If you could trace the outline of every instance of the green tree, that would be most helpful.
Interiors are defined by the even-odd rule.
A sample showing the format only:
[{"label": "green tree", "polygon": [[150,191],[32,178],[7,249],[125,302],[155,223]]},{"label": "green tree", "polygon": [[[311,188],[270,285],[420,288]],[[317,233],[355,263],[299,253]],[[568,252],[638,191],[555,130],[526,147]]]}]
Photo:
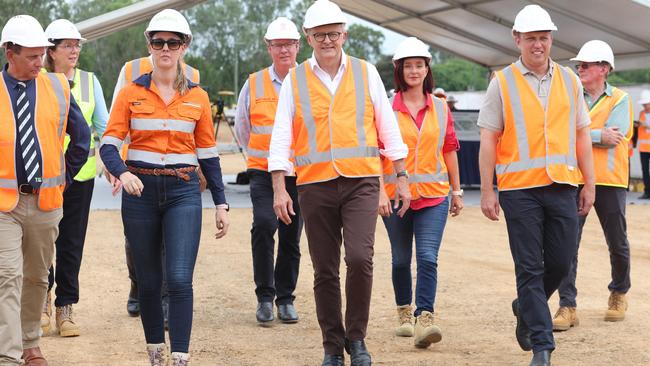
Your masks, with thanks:
[{"label": "green tree", "polygon": [[446,59],[444,62],[432,65],[433,76],[437,87],[441,87],[447,90],[461,91],[466,90],[483,90],[487,88],[488,76],[488,70],[474,63],[457,57]]},{"label": "green tree", "polygon": [[374,63],[378,61],[382,55],[381,48],[385,38],[382,32],[378,31],[366,26],[359,24],[353,24],[348,27],[348,38],[344,47],[346,53],[359,58],[365,59],[372,63]]}]

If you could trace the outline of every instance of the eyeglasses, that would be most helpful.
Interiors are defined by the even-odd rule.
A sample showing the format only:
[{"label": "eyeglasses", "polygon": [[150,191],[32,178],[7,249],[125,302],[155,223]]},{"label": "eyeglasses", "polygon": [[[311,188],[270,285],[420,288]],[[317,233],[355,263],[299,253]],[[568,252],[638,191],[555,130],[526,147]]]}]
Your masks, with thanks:
[{"label": "eyeglasses", "polygon": [[575,65],[576,72],[577,71],[579,71],[581,69],[586,70],[590,68],[591,66],[596,65],[602,66],[604,64],[601,62],[594,62],[590,63],[584,62],[586,63],[580,63]]},{"label": "eyeglasses", "polygon": [[79,43],[75,44],[71,44],[67,43],[65,44],[59,44],[60,47],[67,51],[71,51],[74,49],[79,50],[79,52],[82,48],[82,45]]},{"label": "eyeglasses", "polygon": [[185,43],[181,40],[177,39],[170,39],[166,40],[162,39],[156,39],[153,39],[149,42],[153,50],[162,50],[164,47],[166,43],[167,45],[169,50],[177,50]]},{"label": "eyeglasses", "polygon": [[294,47],[299,43],[297,42],[289,42],[285,43],[269,43],[269,46],[275,50],[278,51],[280,51],[285,48],[289,50],[293,47]]},{"label": "eyeglasses", "polygon": [[328,37],[330,41],[335,41],[339,39],[342,33],[343,32],[329,32],[325,33],[315,33],[311,36],[318,42],[324,42],[326,36]]}]

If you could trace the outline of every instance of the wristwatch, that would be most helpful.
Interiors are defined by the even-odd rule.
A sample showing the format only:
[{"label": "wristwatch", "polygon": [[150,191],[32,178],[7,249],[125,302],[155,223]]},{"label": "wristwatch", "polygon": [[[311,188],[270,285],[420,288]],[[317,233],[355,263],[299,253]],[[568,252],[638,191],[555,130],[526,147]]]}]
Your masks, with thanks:
[{"label": "wristwatch", "polygon": [[463,197],[463,193],[464,193],[463,189],[461,189],[457,191],[452,191],[451,194],[453,196],[458,196],[462,198]]},{"label": "wristwatch", "polygon": [[228,212],[230,207],[228,203],[223,203],[225,204],[219,204],[215,206],[217,207],[215,208],[220,209],[218,208],[225,209],[227,213]]},{"label": "wristwatch", "polygon": [[407,170],[403,170],[398,172],[397,171],[396,176],[397,178],[404,177],[406,177],[408,180],[409,176]]}]

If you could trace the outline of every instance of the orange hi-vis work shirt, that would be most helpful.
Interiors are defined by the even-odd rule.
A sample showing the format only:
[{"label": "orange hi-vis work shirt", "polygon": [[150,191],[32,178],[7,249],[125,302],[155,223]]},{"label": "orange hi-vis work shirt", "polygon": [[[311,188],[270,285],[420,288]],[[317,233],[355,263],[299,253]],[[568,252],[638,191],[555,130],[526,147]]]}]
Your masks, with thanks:
[{"label": "orange hi-vis work shirt", "polygon": [[[39,73],[35,80],[36,84],[35,117],[34,121],[39,144],[42,161],[42,182],[38,196],[38,203],[40,210],[49,211],[62,207],[64,190],[66,182],[64,147],[64,141],[70,105],[70,84],[63,74],[45,73]],[[15,161],[15,151],[17,131],[14,119],[13,104],[8,92],[4,79],[0,76],[0,115],[11,123],[3,123],[4,127],[0,129],[0,157],[3,161],[0,165],[0,212],[10,212],[16,207],[19,197]]]},{"label": "orange hi-vis work shirt", "polygon": [[178,92],[168,104],[164,102],[155,84],[151,81],[150,74],[145,74],[121,91],[111,112],[107,128],[102,138],[102,145],[107,144],[115,145],[119,150],[127,136],[131,136],[126,160],[138,166],[154,166],[159,167],[185,165],[198,166],[198,159],[218,157],[208,94],[195,84],[190,83],[189,91],[182,97]]},{"label": "orange hi-vis work shirt", "polygon": [[293,120],[293,141],[295,149],[295,166],[298,185],[328,181],[340,176],[351,177],[381,176],[381,163],[379,158],[378,135],[374,119],[374,109],[369,93],[367,67],[365,61],[348,56],[346,67],[339,86],[334,96],[313,72],[308,60],[290,71],[295,108],[295,114]]},{"label": "orange hi-vis work shirt", "polygon": [[[150,72],[154,69],[150,57],[141,57],[143,58],[136,59],[129,61],[125,64],[125,76],[127,83],[133,82],[137,79],[142,75]],[[196,84],[200,84],[200,74],[198,70],[182,62],[182,68],[183,66],[186,78]]]},{"label": "orange hi-vis work shirt", "polygon": [[578,185],[581,175],[577,167],[576,146],[576,125],[579,89],[576,75],[567,68],[554,64],[555,71],[552,77],[546,111],[537,96],[516,65],[512,64],[496,73],[500,87],[504,108],[504,130],[497,144],[496,163],[497,186],[500,191],[539,187],[557,183]]},{"label": "orange hi-vis work shirt", "polygon": [[611,96],[605,95],[592,107],[589,113],[592,122],[590,126],[592,130],[599,130],[604,128],[612,110],[624,100],[628,101],[630,111],[629,116],[630,116],[628,133],[622,141],[614,148],[608,148],[595,145],[593,148],[593,155],[595,176],[597,185],[620,187],[627,188],[629,175],[629,165],[628,146],[633,133],[632,106],[628,99],[624,99],[628,94],[617,88],[613,87]]},{"label": "orange hi-vis work shirt", "polygon": [[643,110],[641,110],[639,118],[641,124],[638,128],[638,134],[637,145],[639,152],[650,153],[650,116]]},{"label": "orange hi-vis work shirt", "polygon": [[[409,114],[397,111],[395,113],[403,140],[409,148],[409,152],[405,162],[406,170],[410,172],[409,184],[412,200],[416,200],[422,197],[430,198],[445,197],[449,194],[449,179],[443,155],[443,148],[445,144],[448,110],[444,100],[437,97],[431,96],[432,102],[426,112],[422,125],[419,129]],[[388,198],[395,199],[397,177],[394,171],[392,162],[387,159],[383,159],[383,168],[385,187]]]},{"label": "orange hi-vis work shirt", "polygon": [[247,168],[268,171],[268,161],[270,141],[278,102],[278,95],[273,84],[270,73],[270,67],[249,75],[249,81],[250,101],[249,116],[251,127],[249,140],[247,148]]}]

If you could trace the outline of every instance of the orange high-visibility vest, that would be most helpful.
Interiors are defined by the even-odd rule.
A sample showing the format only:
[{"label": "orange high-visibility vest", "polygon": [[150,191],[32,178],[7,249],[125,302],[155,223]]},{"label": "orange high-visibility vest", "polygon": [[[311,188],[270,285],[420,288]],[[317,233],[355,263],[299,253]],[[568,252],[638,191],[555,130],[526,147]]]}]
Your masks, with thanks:
[{"label": "orange high-visibility vest", "polygon": [[247,168],[268,171],[268,161],[270,141],[278,102],[278,95],[273,84],[270,73],[270,67],[249,75],[249,86],[250,104],[249,115],[251,127],[249,140],[247,148]]},{"label": "orange high-visibility vest", "polygon": [[[633,133],[632,105],[628,98],[628,107],[630,111],[629,128],[624,140],[614,148],[593,147],[593,155],[595,176],[597,185],[621,187],[628,188],[629,167],[628,146]],[[591,109],[589,113],[591,120],[591,129],[603,129],[609,117],[612,110],[623,101],[628,94],[618,88],[612,87],[612,96],[606,96],[600,99],[595,106]]]},{"label": "orange high-visibility vest", "polygon": [[[42,182],[39,193],[38,205],[41,210],[49,211],[62,207],[64,186],[66,182],[64,152],[64,140],[70,102],[70,84],[63,74],[47,73],[39,73],[35,80],[36,85],[36,100],[32,101],[35,105],[35,127],[42,159]],[[19,197],[15,161],[16,128],[12,102],[3,78],[0,78],[0,116],[2,116],[0,132],[0,156],[2,160],[0,167],[0,212],[10,212],[16,207]]]},{"label": "orange high-visibility vest", "polygon": [[578,102],[577,76],[570,70],[555,63],[547,106],[545,111],[537,96],[518,68],[513,64],[496,73],[499,82],[504,108],[504,130],[497,144],[496,165],[497,185],[499,190],[524,189],[549,185],[555,182],[575,185],[579,183],[581,175],[577,167],[576,148],[576,125]]},{"label": "orange high-visibility vest", "polygon": [[[125,71],[124,75],[127,83],[132,82],[144,74],[153,71],[153,66],[150,57],[141,57],[143,58],[136,59],[129,61],[125,64]],[[198,70],[184,63],[182,64],[186,78],[197,84],[200,84],[200,74]]]},{"label": "orange high-visibility vest", "polygon": [[295,148],[295,165],[298,185],[327,181],[341,176],[350,177],[380,176],[381,172],[381,164],[379,154],[377,131],[374,120],[374,108],[369,95],[367,68],[365,61],[348,56],[344,74],[334,96],[313,72],[312,67],[307,60],[291,71],[295,112],[293,123],[293,141]]},{"label": "orange high-visibility vest", "polygon": [[639,120],[643,124],[638,127],[638,134],[637,145],[639,152],[650,152],[650,127],[643,126],[646,122],[648,117],[644,110],[641,110]]},{"label": "orange high-visibility vest", "polygon": [[[443,99],[432,96],[433,103],[427,110],[420,129],[416,125],[411,116],[407,113],[396,111],[396,115],[402,137],[409,149],[408,155],[405,161],[406,170],[410,172],[409,185],[412,199],[415,200],[424,197],[430,198],[447,196],[449,192],[449,182],[447,170],[444,160],[443,153],[447,124],[447,106]],[[389,198],[395,198],[396,185],[397,179],[394,172],[392,163],[387,159],[383,159],[383,166],[385,189]]]}]

